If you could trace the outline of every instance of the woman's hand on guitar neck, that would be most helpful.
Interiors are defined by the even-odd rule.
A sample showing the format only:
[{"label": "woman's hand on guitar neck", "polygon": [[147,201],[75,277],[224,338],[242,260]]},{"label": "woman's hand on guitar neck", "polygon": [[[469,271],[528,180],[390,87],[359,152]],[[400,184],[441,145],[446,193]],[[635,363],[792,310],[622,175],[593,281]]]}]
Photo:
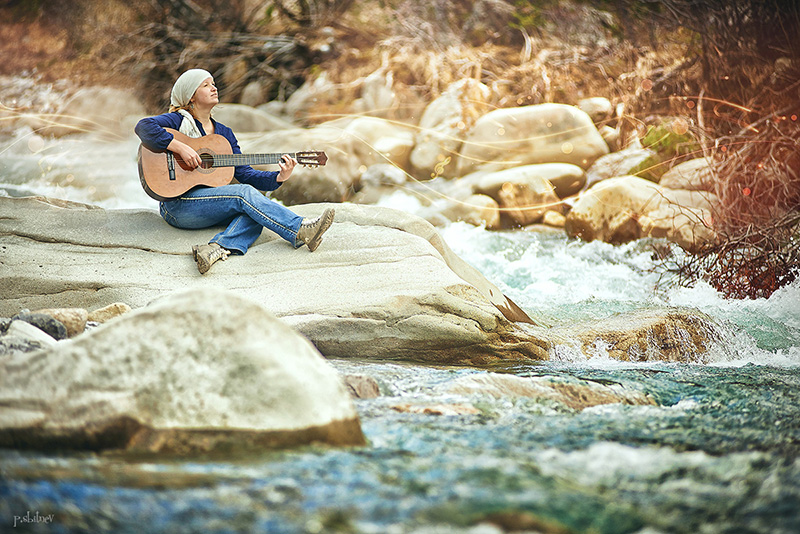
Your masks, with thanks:
[{"label": "woman's hand on guitar neck", "polygon": [[280,171],[276,179],[280,183],[288,180],[292,173],[294,168],[297,164],[297,160],[293,158],[286,154],[284,154],[281,159],[279,163]]},{"label": "woman's hand on guitar neck", "polygon": [[194,169],[200,166],[202,162],[200,155],[191,147],[185,143],[173,138],[173,139],[167,147],[167,149],[174,153],[179,158],[190,168]]}]

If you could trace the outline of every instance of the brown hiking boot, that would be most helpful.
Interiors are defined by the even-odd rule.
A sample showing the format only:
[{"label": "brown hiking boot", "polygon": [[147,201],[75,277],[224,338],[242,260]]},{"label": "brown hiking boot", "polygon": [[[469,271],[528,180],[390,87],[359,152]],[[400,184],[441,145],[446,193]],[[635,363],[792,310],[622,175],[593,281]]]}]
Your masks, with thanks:
[{"label": "brown hiking boot", "polygon": [[313,252],[318,247],[322,240],[322,236],[328,229],[331,225],[334,219],[335,210],[331,208],[327,208],[322,215],[314,219],[304,219],[297,234],[297,240],[306,244],[309,250]]},{"label": "brown hiking boot", "polygon": [[198,270],[202,274],[206,273],[215,262],[219,260],[226,260],[230,252],[216,243],[211,243],[204,245],[195,245],[192,249],[194,259],[197,263]]}]

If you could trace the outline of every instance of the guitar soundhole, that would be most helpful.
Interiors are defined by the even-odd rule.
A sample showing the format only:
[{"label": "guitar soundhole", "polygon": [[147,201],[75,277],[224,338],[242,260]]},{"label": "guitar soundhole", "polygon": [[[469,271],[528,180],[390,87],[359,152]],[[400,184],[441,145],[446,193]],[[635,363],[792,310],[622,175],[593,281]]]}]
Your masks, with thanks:
[{"label": "guitar soundhole", "polygon": [[201,164],[197,170],[209,170],[213,168],[214,160],[214,155],[207,153],[200,154],[201,160]]}]

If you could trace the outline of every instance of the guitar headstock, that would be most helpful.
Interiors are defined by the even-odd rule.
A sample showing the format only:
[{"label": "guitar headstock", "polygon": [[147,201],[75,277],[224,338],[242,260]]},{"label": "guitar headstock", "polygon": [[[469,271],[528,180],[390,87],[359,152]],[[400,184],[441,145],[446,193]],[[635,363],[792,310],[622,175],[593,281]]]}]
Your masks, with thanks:
[{"label": "guitar headstock", "polygon": [[306,166],[324,166],[327,162],[328,159],[326,155],[323,151],[306,151],[304,152],[298,152],[295,154],[295,158],[299,164]]}]

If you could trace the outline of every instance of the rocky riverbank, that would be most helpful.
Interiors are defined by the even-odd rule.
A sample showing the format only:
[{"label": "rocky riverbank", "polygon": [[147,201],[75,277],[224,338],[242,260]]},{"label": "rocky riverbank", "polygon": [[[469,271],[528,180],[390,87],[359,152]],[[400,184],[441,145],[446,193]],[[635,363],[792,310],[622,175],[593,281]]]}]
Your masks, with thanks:
[{"label": "rocky riverbank", "polygon": [[[0,223],[0,316],[8,316],[0,342],[4,415],[0,423],[0,443],[12,447],[124,448],[128,450],[170,452],[241,450],[319,441],[338,445],[359,443],[360,430],[346,393],[376,389],[363,380],[337,377],[322,357],[370,360],[411,360],[426,364],[487,365],[548,360],[563,346],[588,354],[601,344],[613,358],[638,361],[699,361],[721,341],[715,321],[690,309],[637,311],[608,320],[551,328],[536,323],[498,288],[452,252],[429,222],[396,210],[351,204],[337,206],[337,219],[318,251],[295,250],[266,232],[248,253],[218,264],[212,276],[199,276],[191,259],[191,243],[204,241],[207,232],[173,230],[151,210],[114,210],[38,197],[0,198],[0,212],[8,214]],[[539,396],[567,403],[648,402],[586,383],[517,384],[500,382],[501,395]],[[280,401],[303,407],[303,417],[261,401],[254,391],[274,391],[273,382],[288,390]],[[456,414],[465,408],[398,406],[399,411],[420,409]],[[314,204],[295,207],[303,215],[315,214],[322,206]],[[497,394],[498,383],[464,385]],[[314,371],[304,370],[300,362],[308,360]]]},{"label": "rocky riverbank", "polygon": [[[337,219],[318,252],[296,251],[266,231],[248,254],[220,263],[209,277],[198,276],[190,257],[191,246],[208,240],[209,232],[171,229],[153,210],[113,210],[42,197],[0,198],[2,246],[0,316],[15,317],[2,339],[6,404],[13,407],[3,422],[2,443],[11,446],[60,446],[160,451],[226,449],[236,439],[253,447],[314,441],[344,444],[359,443],[358,419],[349,408],[287,428],[284,419],[266,425],[200,414],[189,399],[218,399],[226,405],[246,405],[247,401],[230,392],[254,390],[282,377],[259,371],[245,380],[265,380],[262,385],[239,383],[241,368],[265,369],[262,356],[282,361],[301,337],[312,342],[312,358],[353,358],[480,366],[548,360],[564,348],[588,354],[601,344],[610,356],[621,360],[702,361],[721,339],[714,321],[695,310],[642,310],[605,321],[549,328],[518,307],[501,290],[451,251],[435,228],[456,220],[495,229],[520,229],[541,224],[563,227],[569,235],[618,243],[649,236],[663,237],[690,249],[712,235],[706,223],[714,202],[696,177],[705,167],[693,163],[687,179],[679,167],[661,174],[665,155],[634,140],[622,152],[609,101],[589,99],[576,106],[549,104],[488,111],[489,88],[469,79],[454,84],[425,110],[418,124],[401,123],[376,116],[348,116],[308,128],[297,125],[325,84],[319,80],[293,95],[283,106],[223,105],[215,117],[238,132],[244,152],[294,151],[303,147],[326,150],[330,161],[324,169],[300,169],[275,195],[304,217],[316,214],[328,203],[337,203]],[[33,151],[39,139],[80,137],[97,140],[129,137],[132,124],[145,112],[135,98],[122,90],[99,88],[79,90],[52,115],[5,110],[6,124],[23,133]],[[209,319],[233,306],[273,318],[279,343],[251,336],[250,315],[244,320],[234,312],[211,329]],[[424,218],[371,205],[398,189],[414,192],[427,208]],[[23,310],[41,311],[69,324],[67,340],[54,342],[20,324],[36,323]],[[319,384],[306,373],[301,391],[332,391],[312,401],[345,406],[346,388],[335,376]],[[191,377],[199,361],[206,375],[229,376],[221,384],[156,374],[153,353]],[[90,315],[111,306],[132,310],[96,332],[85,327]],[[365,84],[362,100],[378,102],[393,98],[387,78]],[[40,374],[63,375],[64,388],[54,392],[35,385]],[[48,162],[48,172],[81,178],[84,171],[57,167],[64,164],[56,158]],[[123,366],[128,382],[108,394],[103,387]],[[225,355],[219,369],[205,361],[219,346]],[[665,121],[664,136],[680,135],[679,125]],[[181,326],[163,328],[173,314]],[[179,388],[186,399],[164,393]],[[249,409],[274,413],[274,406]],[[637,167],[648,179],[631,175]],[[186,411],[175,419],[162,416]],[[64,359],[77,362],[64,369]]]}]

